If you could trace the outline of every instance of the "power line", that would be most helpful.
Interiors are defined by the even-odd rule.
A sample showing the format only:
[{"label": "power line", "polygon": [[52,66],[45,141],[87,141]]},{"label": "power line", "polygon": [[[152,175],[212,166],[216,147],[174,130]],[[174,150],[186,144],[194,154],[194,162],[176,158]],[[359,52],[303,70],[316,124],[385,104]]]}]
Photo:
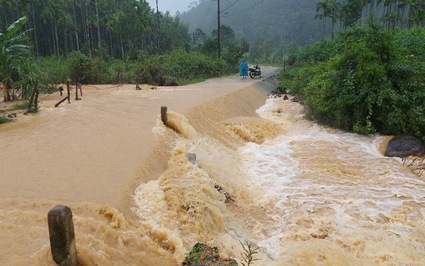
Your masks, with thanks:
[{"label": "power line", "polygon": [[[251,6],[240,12],[231,14],[232,15],[236,15],[241,14],[254,7],[264,2],[264,0],[260,0],[260,1],[256,3]],[[211,25],[212,26],[209,26],[207,31],[205,32],[207,33],[211,32],[212,27],[217,24],[218,18],[215,18]],[[235,5],[236,3],[240,1],[241,0],[237,0],[230,5],[224,9],[219,12],[221,13],[229,9]]]},{"label": "power line", "polygon": [[[222,13],[230,8],[238,2],[241,0],[236,0],[236,1],[232,3],[232,4],[220,11],[220,15],[221,17],[221,13]],[[207,32],[211,32],[210,31],[215,24],[217,23],[218,19],[217,17],[208,29]]]},{"label": "power line", "polygon": [[234,5],[239,1],[241,0],[236,0],[235,2],[226,8],[221,11],[220,12],[220,13],[225,11],[232,7]]},{"label": "power line", "polygon": [[240,12],[232,14],[232,15],[236,15],[241,14],[254,7],[258,5],[263,2],[265,1],[263,0],[259,1],[258,3],[256,3],[253,5]]}]

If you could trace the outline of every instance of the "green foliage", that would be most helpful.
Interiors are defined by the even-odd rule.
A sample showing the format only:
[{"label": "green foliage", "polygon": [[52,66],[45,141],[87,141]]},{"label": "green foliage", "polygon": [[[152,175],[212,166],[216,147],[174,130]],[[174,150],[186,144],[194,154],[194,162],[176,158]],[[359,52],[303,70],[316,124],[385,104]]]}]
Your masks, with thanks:
[{"label": "green foliage", "polygon": [[221,266],[236,266],[238,265],[236,261],[232,259],[221,259],[219,255],[219,251],[217,247],[211,247],[206,244],[200,243],[199,242],[194,245],[192,249],[183,262],[182,265],[186,265],[190,266],[195,265]]},{"label": "green foliage", "polygon": [[69,54],[66,63],[66,69],[69,76],[73,81],[87,84],[91,84],[110,83],[113,79],[113,75],[108,66],[108,64],[105,60],[100,57],[91,58],[80,52],[73,52]]},{"label": "green foliage", "polygon": [[[377,131],[386,134],[409,134],[425,140],[425,79],[423,73],[425,66],[425,29],[399,30],[394,34],[374,24],[368,26],[356,27],[340,35],[333,42],[325,41],[311,46],[297,53],[297,62],[295,66],[290,68],[281,75],[280,88],[289,90],[293,94],[304,98],[308,118],[339,128],[363,134],[369,134]],[[316,49],[323,46],[325,49]]]},{"label": "green foliage", "polygon": [[91,59],[87,56],[81,52],[77,51],[76,51],[69,54],[65,64],[66,64],[67,71],[69,76],[73,81],[77,82],[86,83],[89,78],[87,77],[89,76],[91,71],[91,67],[90,63]]},{"label": "green foliage", "polygon": [[[235,0],[221,0],[222,18],[221,23],[226,25],[234,29],[236,38],[244,38],[250,45],[251,50],[247,59],[257,62],[266,62],[266,60],[273,60],[275,64],[277,61],[282,62],[283,50],[289,43],[294,42],[300,45],[310,44],[322,39],[325,33],[323,25],[314,20],[316,0],[259,1],[255,0],[233,1]],[[217,22],[217,1],[198,1],[197,5],[187,12],[181,14],[181,20],[189,24],[189,31],[192,32],[200,28],[205,32],[211,32],[211,28],[216,29],[214,21]]]},{"label": "green foliage", "polygon": [[21,91],[23,98],[28,97],[30,84],[34,84],[37,76],[36,67],[32,60],[30,46],[28,45],[29,41],[26,35],[28,31],[19,32],[28,20],[28,18],[24,16],[19,19],[7,28],[4,32],[0,32],[0,80],[3,84],[4,101],[9,101],[14,98],[10,91]]},{"label": "green foliage", "polygon": [[388,63],[391,56],[391,35],[385,31],[371,27],[354,29],[345,34],[340,42],[342,53],[333,57],[325,67],[323,71],[312,79],[307,86],[307,92],[306,104],[309,108],[308,116],[312,118],[339,128],[365,134],[373,133],[376,129],[372,124],[372,116],[374,112],[380,113],[382,104],[388,99],[387,91],[392,86],[387,73]]},{"label": "green foliage", "polygon": [[181,50],[177,50],[169,54],[157,55],[149,57],[144,57],[139,60],[134,69],[134,80],[139,83],[144,83],[165,85],[171,82],[175,82],[178,84],[184,84],[190,81],[209,78],[229,73],[230,69],[223,61],[218,61],[202,54],[194,52],[190,53]]},{"label": "green foliage", "polygon": [[[250,45],[245,39],[241,38],[236,38],[233,29],[230,27],[225,25],[221,25],[220,52],[220,59],[224,60],[228,64],[234,66],[238,64],[243,55],[249,51]],[[199,52],[212,58],[216,58],[218,55],[218,47],[217,30],[213,30],[208,38],[204,38],[203,42],[196,45],[192,47],[193,50]],[[197,31],[201,31],[198,28]]]},{"label": "green foliage", "polygon": [[125,60],[128,54],[133,51],[142,50],[150,52],[164,52],[186,46],[190,40],[187,26],[178,19],[167,14],[156,14],[147,1],[131,0],[109,1],[72,1],[50,0],[48,1],[2,1],[0,8],[0,25],[5,25],[17,19],[17,15],[24,15],[30,19],[28,24],[35,29],[30,37],[32,42],[35,46],[34,50],[38,56],[54,56],[59,57],[64,56],[73,51],[80,51],[88,55],[105,59],[97,54],[96,50],[103,50],[108,56]]},{"label": "green foliage", "polygon": [[251,243],[247,241],[244,243],[240,242],[242,247],[244,251],[242,254],[242,258],[244,262],[241,264],[244,266],[249,266],[253,264],[253,262],[259,260],[254,258],[255,254],[258,254],[259,247],[254,245]]},{"label": "green foliage", "polygon": [[57,58],[53,56],[48,56],[50,57],[44,57],[39,59],[38,62],[40,69],[42,69],[41,80],[43,84],[56,84],[63,83],[67,78],[67,72],[68,68],[67,68],[66,64],[63,63],[63,58],[57,59]]},{"label": "green foliage", "polygon": [[3,116],[0,116],[0,124],[8,123],[9,122],[14,121],[10,119]]},{"label": "green foliage", "polygon": [[12,110],[24,110],[28,108],[29,102],[30,101],[26,100],[21,102],[17,104],[15,104],[12,108]]}]

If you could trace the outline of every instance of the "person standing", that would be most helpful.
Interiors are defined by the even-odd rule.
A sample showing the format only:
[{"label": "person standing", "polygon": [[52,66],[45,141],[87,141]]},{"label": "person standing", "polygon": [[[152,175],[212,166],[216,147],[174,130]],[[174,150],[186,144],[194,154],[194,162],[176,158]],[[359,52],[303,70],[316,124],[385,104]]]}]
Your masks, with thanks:
[{"label": "person standing", "polygon": [[239,66],[240,77],[241,75],[243,79],[248,77],[248,65],[244,58]]}]

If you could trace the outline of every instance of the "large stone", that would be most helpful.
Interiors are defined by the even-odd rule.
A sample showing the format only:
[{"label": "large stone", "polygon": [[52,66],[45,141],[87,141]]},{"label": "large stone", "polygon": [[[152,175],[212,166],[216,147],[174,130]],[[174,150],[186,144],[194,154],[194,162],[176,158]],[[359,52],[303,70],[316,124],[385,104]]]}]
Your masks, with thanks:
[{"label": "large stone", "polygon": [[69,207],[61,205],[56,205],[48,214],[48,220],[50,240],[51,246],[51,250],[53,258],[56,263],[61,266],[77,266],[78,262],[75,238],[73,222],[71,209]]},{"label": "large stone", "polygon": [[420,140],[412,136],[400,135],[402,136],[397,136],[390,140],[388,144],[386,149],[385,156],[392,157],[398,157],[403,158],[409,156],[416,156],[420,157],[425,155],[425,147],[424,143]]}]

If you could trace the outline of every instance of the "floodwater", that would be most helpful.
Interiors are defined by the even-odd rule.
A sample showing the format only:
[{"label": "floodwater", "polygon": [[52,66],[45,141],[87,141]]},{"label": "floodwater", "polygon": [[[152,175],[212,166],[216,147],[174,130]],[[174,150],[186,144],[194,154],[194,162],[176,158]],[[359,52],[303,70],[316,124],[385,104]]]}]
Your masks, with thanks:
[{"label": "floodwater", "polygon": [[[303,106],[289,100],[267,98],[269,88],[265,89],[263,82],[234,76],[187,86],[136,90],[134,85],[84,87],[83,99],[53,107],[60,99],[58,95],[52,95],[43,100],[39,114],[24,117],[17,122],[0,126],[0,196],[0,265],[54,265],[50,252],[47,219],[47,212],[57,204],[68,205],[73,212],[79,263],[83,265],[179,265],[196,242],[204,242],[219,248],[222,257],[231,257],[242,263],[242,244],[260,248],[253,265],[425,265],[425,179],[414,173],[398,159],[383,157],[382,152],[386,137],[377,135],[366,137],[321,126],[303,119]],[[163,126],[160,117],[160,106],[168,106],[168,127]],[[265,68],[266,77],[279,69]],[[188,154],[195,154],[196,161],[188,160]]]}]

